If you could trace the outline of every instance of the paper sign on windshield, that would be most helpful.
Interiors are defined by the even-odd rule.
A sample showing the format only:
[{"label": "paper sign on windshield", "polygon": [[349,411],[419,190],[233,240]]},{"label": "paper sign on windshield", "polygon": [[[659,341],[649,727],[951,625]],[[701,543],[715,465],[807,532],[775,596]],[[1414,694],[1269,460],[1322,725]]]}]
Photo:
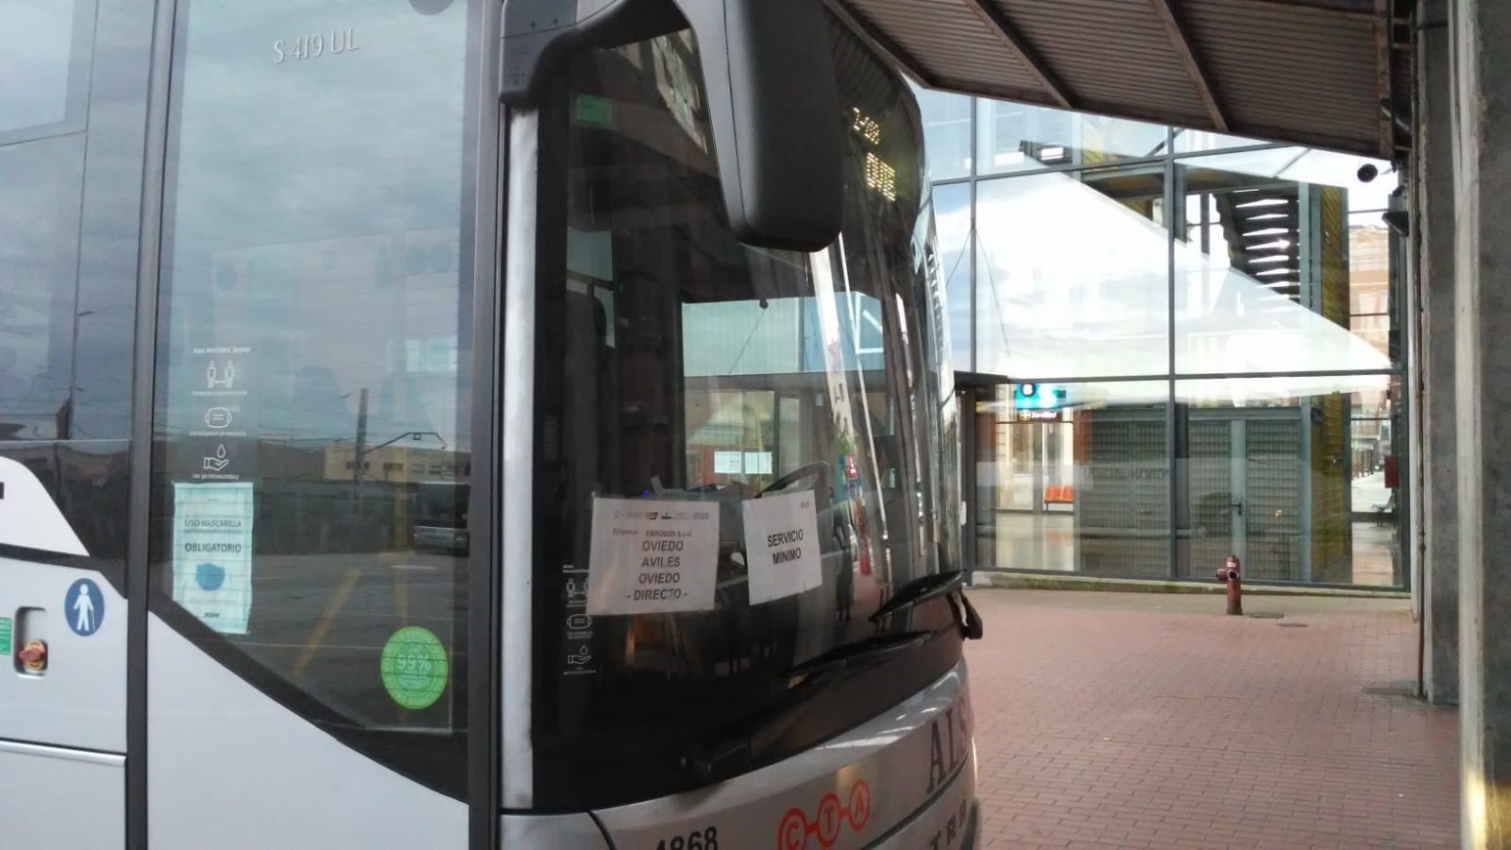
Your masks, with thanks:
[{"label": "paper sign on windshield", "polygon": [[173,567],[173,600],[214,630],[223,634],[247,634],[252,604],[254,485],[249,482],[234,483],[174,484]]},{"label": "paper sign on windshield", "polygon": [[587,609],[588,615],[614,615],[713,610],[719,535],[718,505],[704,502],[598,498],[594,499]]},{"label": "paper sign on windshield", "polygon": [[749,581],[749,600],[752,605],[807,591],[822,586],[822,577],[814,492],[810,490],[784,494],[778,493],[743,502],[743,509]]}]

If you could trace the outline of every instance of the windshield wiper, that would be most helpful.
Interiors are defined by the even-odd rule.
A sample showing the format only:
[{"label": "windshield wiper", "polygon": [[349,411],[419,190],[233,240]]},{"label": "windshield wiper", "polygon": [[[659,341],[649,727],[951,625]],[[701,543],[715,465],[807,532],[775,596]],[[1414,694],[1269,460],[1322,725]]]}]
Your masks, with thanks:
[{"label": "windshield wiper", "polygon": [[787,678],[832,672],[874,665],[918,647],[936,635],[933,631],[912,631],[901,633],[875,636],[839,646],[813,658],[787,669],[781,675]]},{"label": "windshield wiper", "polygon": [[978,640],[984,636],[984,626],[979,614],[963,591],[947,598],[960,626],[962,636],[967,639]]},{"label": "windshield wiper", "polygon": [[966,579],[965,571],[953,570],[922,577],[905,585],[874,613],[870,618],[873,622],[895,613],[912,608],[932,598],[944,596],[960,626],[962,636],[968,639],[981,639],[984,633],[984,628],[979,614],[970,602],[962,589]]},{"label": "windshield wiper", "polygon": [[892,614],[912,608],[932,598],[949,594],[963,585],[966,579],[965,571],[953,570],[920,577],[904,585],[893,595],[870,617],[871,621],[876,622]]}]

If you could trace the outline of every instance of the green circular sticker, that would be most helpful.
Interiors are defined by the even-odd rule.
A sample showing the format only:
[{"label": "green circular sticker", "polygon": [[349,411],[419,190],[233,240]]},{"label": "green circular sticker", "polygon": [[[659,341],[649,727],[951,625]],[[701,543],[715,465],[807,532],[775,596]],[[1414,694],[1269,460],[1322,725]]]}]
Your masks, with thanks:
[{"label": "green circular sticker", "polygon": [[394,701],[406,709],[417,710],[427,708],[437,701],[446,688],[449,666],[445,648],[438,637],[428,629],[417,626],[408,626],[400,629],[391,636],[385,645],[381,657],[381,677],[386,690]]}]

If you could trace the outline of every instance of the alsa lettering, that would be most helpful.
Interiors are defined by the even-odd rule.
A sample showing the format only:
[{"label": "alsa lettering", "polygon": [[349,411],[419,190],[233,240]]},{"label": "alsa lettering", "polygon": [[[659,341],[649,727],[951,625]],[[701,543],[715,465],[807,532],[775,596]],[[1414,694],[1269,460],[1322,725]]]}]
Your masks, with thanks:
[{"label": "alsa lettering", "polygon": [[937,717],[930,722],[930,759],[927,792],[931,794],[938,788],[942,787],[964,762],[968,754],[970,743],[970,723],[964,705],[958,704],[945,710],[943,717]]}]

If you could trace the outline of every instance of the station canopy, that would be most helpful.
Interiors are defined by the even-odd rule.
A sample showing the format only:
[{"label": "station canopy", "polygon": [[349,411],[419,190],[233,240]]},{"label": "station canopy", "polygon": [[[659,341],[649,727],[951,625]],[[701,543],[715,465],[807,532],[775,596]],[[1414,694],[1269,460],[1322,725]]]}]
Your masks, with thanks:
[{"label": "station canopy", "polygon": [[1408,142],[1402,128],[1409,126],[1410,30],[1396,0],[828,0],[829,4],[921,84],[933,88],[1125,118],[1394,159]]}]

